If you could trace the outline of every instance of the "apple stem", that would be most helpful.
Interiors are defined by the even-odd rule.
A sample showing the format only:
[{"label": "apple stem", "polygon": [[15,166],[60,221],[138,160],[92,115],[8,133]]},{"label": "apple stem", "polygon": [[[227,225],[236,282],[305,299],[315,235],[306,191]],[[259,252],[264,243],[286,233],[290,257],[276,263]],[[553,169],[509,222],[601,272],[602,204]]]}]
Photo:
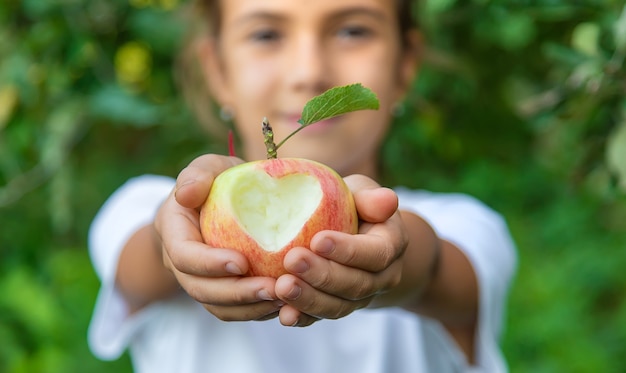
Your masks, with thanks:
[{"label": "apple stem", "polygon": [[297,129],[292,132],[277,145],[274,142],[273,131],[266,117],[264,117],[262,124],[264,139],[267,151],[267,159],[273,159],[277,158],[277,150],[290,138],[304,128],[310,124],[303,124]]},{"label": "apple stem", "polygon": [[274,141],[274,136],[273,131],[267,118],[264,116],[262,123],[262,130],[264,137],[264,142],[266,146],[267,154],[267,159],[277,159],[277,147]]},{"label": "apple stem", "polygon": [[278,145],[275,146],[276,149],[280,148],[285,142],[297,133],[304,128],[310,124],[301,124],[301,126],[299,127],[291,133],[285,138],[281,141],[280,141]]}]

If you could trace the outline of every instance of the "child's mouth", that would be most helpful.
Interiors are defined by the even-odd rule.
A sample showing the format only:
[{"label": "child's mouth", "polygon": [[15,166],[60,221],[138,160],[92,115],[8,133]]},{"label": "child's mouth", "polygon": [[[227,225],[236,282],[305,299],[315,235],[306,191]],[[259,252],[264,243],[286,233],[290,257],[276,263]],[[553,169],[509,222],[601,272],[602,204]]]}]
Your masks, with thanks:
[{"label": "child's mouth", "polygon": [[[308,126],[300,131],[301,133],[314,134],[320,134],[327,131],[332,127],[338,123],[338,118],[334,117],[318,122],[312,124]],[[300,115],[285,115],[285,121],[290,128],[294,130],[302,126],[298,121],[300,119]]]}]

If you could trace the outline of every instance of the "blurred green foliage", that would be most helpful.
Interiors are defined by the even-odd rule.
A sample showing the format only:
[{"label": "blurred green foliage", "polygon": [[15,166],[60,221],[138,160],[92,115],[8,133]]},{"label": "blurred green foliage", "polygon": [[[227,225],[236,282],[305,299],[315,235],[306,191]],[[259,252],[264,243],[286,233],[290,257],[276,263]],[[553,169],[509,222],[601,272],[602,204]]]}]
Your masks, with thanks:
[{"label": "blurred green foliage", "polygon": [[[618,0],[537,0],[533,1],[429,0],[417,9],[427,43],[421,73],[384,148],[382,165],[387,182],[440,191],[461,191],[475,195],[505,215],[519,247],[520,271],[511,293],[504,347],[513,372],[622,372],[626,363],[626,275],[626,140],[626,6]],[[178,93],[172,69],[183,35],[184,21],[178,15],[178,0],[5,0],[0,3],[0,259],[0,372],[92,372],[129,371],[129,357],[108,364],[94,359],[86,347],[86,330],[98,287],[85,247],[90,220],[109,194],[130,176],[146,173],[174,175],[194,157],[204,152],[225,152],[225,145],[212,143],[195,122]]]}]

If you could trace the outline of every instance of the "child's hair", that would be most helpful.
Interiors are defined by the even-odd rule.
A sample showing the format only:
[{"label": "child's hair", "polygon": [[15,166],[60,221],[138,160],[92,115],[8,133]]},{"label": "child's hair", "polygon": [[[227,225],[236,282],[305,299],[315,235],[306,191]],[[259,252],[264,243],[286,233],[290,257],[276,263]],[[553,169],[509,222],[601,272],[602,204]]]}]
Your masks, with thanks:
[{"label": "child's hair", "polygon": [[[203,75],[198,65],[197,51],[196,47],[198,38],[207,35],[218,38],[221,25],[221,19],[220,0],[195,0],[187,10],[189,19],[186,23],[190,25],[188,39],[177,62],[176,75],[177,80],[185,99],[201,125],[206,128],[214,139],[218,141],[225,141],[227,133],[224,124],[230,128],[231,123],[225,123],[218,114],[220,109],[216,104],[209,93],[205,83],[206,79]],[[417,23],[413,11],[416,0],[395,0],[397,5],[398,29],[398,34],[404,46],[408,47],[410,43],[408,36],[411,30],[417,28]]]}]

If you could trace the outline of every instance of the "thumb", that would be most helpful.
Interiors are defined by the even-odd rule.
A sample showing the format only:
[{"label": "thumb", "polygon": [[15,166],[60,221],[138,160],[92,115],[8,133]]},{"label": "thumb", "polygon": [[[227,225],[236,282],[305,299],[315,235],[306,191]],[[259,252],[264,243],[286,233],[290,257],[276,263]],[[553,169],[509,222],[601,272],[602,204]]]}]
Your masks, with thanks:
[{"label": "thumb", "polygon": [[387,220],[397,211],[398,205],[398,199],[396,193],[389,188],[382,187],[372,179],[362,175],[351,175],[344,179],[346,183],[352,192],[354,199],[358,215],[361,220],[371,223],[380,223]]},{"label": "thumb", "polygon": [[237,158],[211,154],[207,154],[199,157],[195,159],[184,169],[178,175],[174,194],[177,202],[181,205],[188,208],[197,208],[201,206],[207,198],[214,179],[222,172],[227,169],[243,162],[243,161]]}]

